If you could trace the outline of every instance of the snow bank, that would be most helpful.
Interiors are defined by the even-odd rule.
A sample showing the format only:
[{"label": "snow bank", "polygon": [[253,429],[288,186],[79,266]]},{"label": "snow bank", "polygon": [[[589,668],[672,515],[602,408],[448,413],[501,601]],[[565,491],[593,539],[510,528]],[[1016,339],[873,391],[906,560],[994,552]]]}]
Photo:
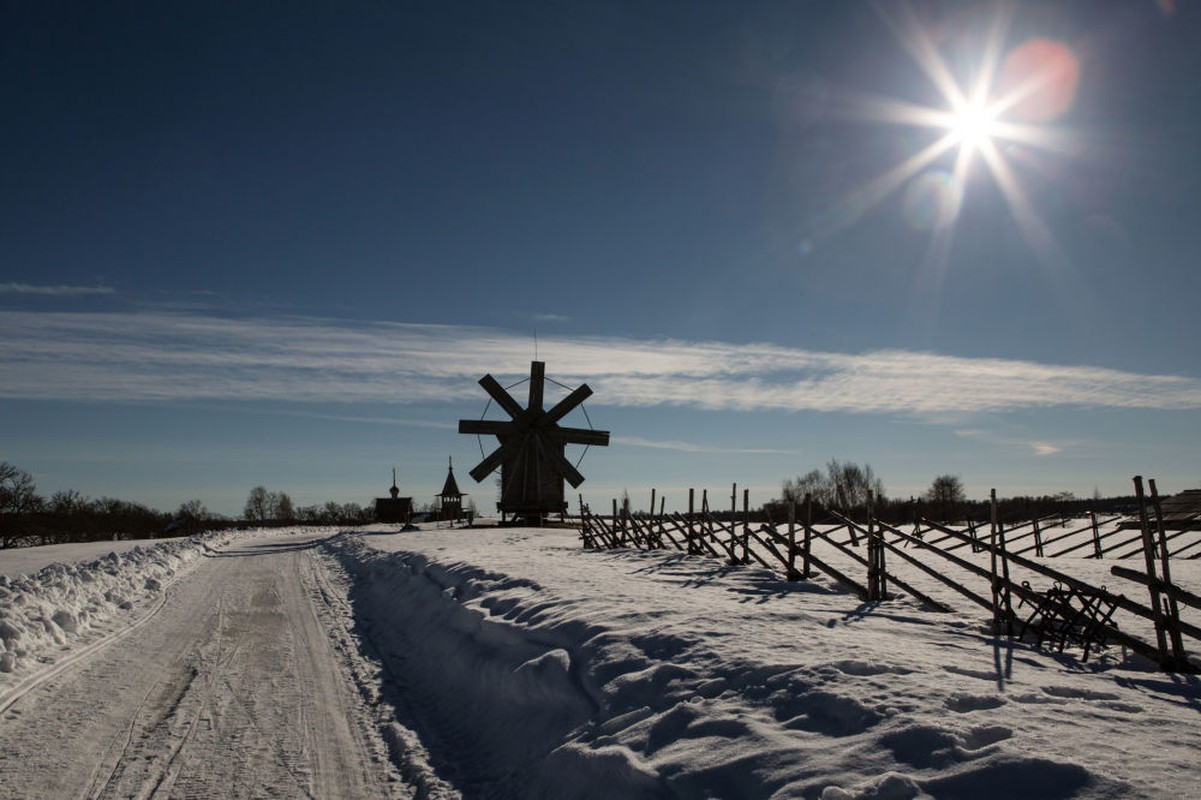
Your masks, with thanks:
[{"label": "snow bank", "polygon": [[[136,546],[122,552],[112,552],[91,561],[69,564],[53,563],[27,575],[0,575],[0,673],[19,674],[55,659],[55,654],[88,642],[131,622],[136,608],[158,597],[167,585],[207,550],[230,538],[228,532],[198,534],[184,539],[159,540],[148,546]],[[0,674],[0,687],[6,679]]]},{"label": "snow bank", "polygon": [[438,776],[468,797],[780,797],[865,798],[1152,797],[1188,794],[1195,783],[1201,687],[1194,678],[1160,675],[1119,650],[1088,665],[984,634],[982,618],[925,612],[905,599],[867,605],[822,579],[790,584],[765,571],[667,552],[583,551],[572,532],[508,530],[337,537],[325,545],[352,577],[350,595],[358,635],[380,664],[383,702],[391,705],[397,722],[418,735]]}]

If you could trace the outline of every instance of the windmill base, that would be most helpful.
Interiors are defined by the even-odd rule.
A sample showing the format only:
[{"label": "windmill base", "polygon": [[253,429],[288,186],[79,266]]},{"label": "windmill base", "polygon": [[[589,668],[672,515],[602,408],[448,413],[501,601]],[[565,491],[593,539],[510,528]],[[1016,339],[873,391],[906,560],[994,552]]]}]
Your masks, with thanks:
[{"label": "windmill base", "polygon": [[557,516],[561,519],[567,513],[567,503],[565,501],[552,507],[527,505],[521,506],[498,503],[498,509],[501,513],[501,526],[541,527],[553,516]]}]

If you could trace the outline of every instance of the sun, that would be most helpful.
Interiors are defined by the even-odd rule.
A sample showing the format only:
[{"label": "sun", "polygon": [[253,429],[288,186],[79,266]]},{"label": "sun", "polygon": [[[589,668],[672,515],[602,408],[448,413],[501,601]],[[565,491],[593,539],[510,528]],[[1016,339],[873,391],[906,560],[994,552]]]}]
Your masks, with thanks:
[{"label": "sun", "polygon": [[822,222],[817,235],[828,235],[850,225],[895,192],[907,188],[906,197],[931,195],[930,186],[943,187],[933,217],[938,224],[916,226],[933,232],[931,251],[937,261],[946,261],[961,205],[969,201],[966,190],[970,172],[981,167],[999,191],[1025,241],[1044,263],[1063,263],[1063,254],[1024,186],[1015,162],[1028,160],[1033,150],[1069,155],[1077,150],[1073,135],[1055,123],[1072,104],[1080,75],[1079,63],[1068,45],[1047,39],[1032,39],[1007,51],[1006,41],[1013,9],[1001,3],[976,50],[975,64],[958,65],[971,71],[970,81],[957,76],[906,2],[877,7],[881,17],[941,99],[939,106],[921,105],[893,97],[859,95],[853,100],[854,116],[881,123],[930,130],[934,138],[909,156],[845,195]]},{"label": "sun", "polygon": [[953,110],[948,125],[960,147],[974,150],[979,147],[989,144],[996,130],[997,110],[981,102],[968,102]]}]

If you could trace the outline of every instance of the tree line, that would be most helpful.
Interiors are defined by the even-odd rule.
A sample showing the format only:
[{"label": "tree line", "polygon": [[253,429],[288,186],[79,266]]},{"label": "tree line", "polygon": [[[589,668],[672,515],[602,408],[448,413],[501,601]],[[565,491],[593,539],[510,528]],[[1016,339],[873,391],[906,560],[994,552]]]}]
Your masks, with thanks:
[{"label": "tree line", "polygon": [[250,492],[242,514],[246,521],[263,525],[313,524],[318,525],[330,525],[343,524],[358,525],[370,523],[373,518],[373,510],[353,502],[340,504],[332,501],[321,504],[296,507],[287,492],[267,490],[265,486],[256,486]]},{"label": "tree line", "polygon": [[[831,459],[824,470],[814,469],[807,473],[782,480],[781,497],[773,499],[762,508],[766,516],[775,520],[785,519],[790,504],[801,505],[809,498],[815,519],[828,510],[836,510],[854,518],[865,516],[870,498],[874,517],[893,523],[911,522],[918,516],[945,522],[987,521],[991,514],[991,500],[968,500],[961,478],[953,473],[935,476],[929,488],[918,496],[906,498],[888,498],[883,483],[869,463],[863,465]],[[1055,514],[1069,516],[1090,511],[1126,513],[1137,513],[1137,501],[1134,496],[1078,498],[1068,491],[1046,495],[997,498],[998,520],[1005,522]]]},{"label": "tree line", "polygon": [[39,494],[33,476],[9,462],[0,462],[0,548],[63,543],[189,535],[201,531],[253,526],[299,524],[328,525],[362,525],[372,521],[372,510],[355,503],[333,503],[296,507],[286,492],[270,492],[260,485],[251,490],[242,519],[237,520],[209,511],[199,499],[188,500],[169,513],[138,503],[106,497],[90,498],[73,489],[57,491],[48,497]]}]

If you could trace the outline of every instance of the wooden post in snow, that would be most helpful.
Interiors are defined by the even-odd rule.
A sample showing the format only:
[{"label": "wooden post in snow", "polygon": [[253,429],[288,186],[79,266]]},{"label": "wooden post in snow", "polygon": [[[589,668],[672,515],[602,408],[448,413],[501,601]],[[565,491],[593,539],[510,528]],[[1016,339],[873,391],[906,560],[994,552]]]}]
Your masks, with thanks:
[{"label": "wooden post in snow", "polygon": [[1033,520],[1033,533],[1035,545],[1035,550],[1036,556],[1040,557],[1044,556],[1042,539],[1037,507],[1035,506]]},{"label": "wooden post in snow", "polygon": [[743,495],[743,521],[742,546],[743,550],[742,563],[747,564],[750,562],[749,544],[750,532],[749,493],[749,488],[744,488]]},{"label": "wooden post in snow", "polygon": [[811,494],[806,493],[805,498],[805,513],[803,539],[802,559],[803,577],[808,578],[811,576],[811,561],[812,517],[812,501]]},{"label": "wooden post in snow", "polygon": [[869,490],[867,494],[867,562],[868,574],[867,578],[868,600],[881,601],[887,599],[887,589],[882,538],[882,531],[875,526],[874,515],[874,493]]},{"label": "wooden post in snow", "polygon": [[[1174,667],[1179,668],[1186,663],[1186,659],[1179,624],[1179,609],[1175,597],[1170,593],[1165,592],[1166,620]],[[1152,502],[1156,517],[1156,531],[1160,555],[1161,576],[1165,585],[1172,586],[1169,560],[1170,556],[1163,521],[1162,511],[1155,480],[1150,478],[1148,482]]]},{"label": "wooden post in snow", "polygon": [[990,570],[992,582],[992,595],[995,633],[1000,636],[1003,626],[1009,636],[1013,636],[1012,611],[1009,590],[1009,570],[1005,554],[1004,533],[1002,525],[997,520],[996,489],[990,489]]},{"label": "wooden post in snow", "polygon": [[872,531],[871,492],[869,491],[867,495],[866,509],[867,517],[867,554],[866,559],[867,575],[866,579],[867,597],[868,601],[877,601],[881,600],[878,587],[878,568],[876,557],[875,538]]},{"label": "wooden post in snow", "polygon": [[1158,584],[1158,574],[1155,564],[1156,551],[1146,510],[1142,476],[1134,476],[1133,480],[1135,487],[1139,510],[1139,517],[1146,568],[1149,579],[1148,586],[1160,658],[1161,666],[1166,668],[1170,665],[1164,615]]},{"label": "wooden post in snow", "polygon": [[695,488],[689,488],[687,528],[685,534],[689,554],[697,554],[701,551],[694,541],[695,495]]},{"label": "wooden post in snow", "polygon": [[1095,511],[1090,510],[1091,525],[1093,537],[1094,550],[1095,558],[1101,559],[1103,555],[1101,540],[1097,518]]},{"label": "wooden post in snow", "polygon": [[731,507],[730,530],[730,541],[731,561],[738,564],[738,560],[734,555],[734,550],[738,542],[738,538],[736,530],[737,524],[737,483],[732,484]]},{"label": "wooden post in snow", "polygon": [[619,525],[620,518],[618,512],[617,498],[612,498],[612,512],[613,526],[614,530],[617,534],[616,538],[619,546],[625,546],[625,536],[624,527]]},{"label": "wooden post in snow", "polygon": [[796,521],[796,506],[795,499],[789,499],[788,512],[788,555],[786,575],[788,581],[796,581],[798,577],[795,567],[796,553],[795,523]]}]

